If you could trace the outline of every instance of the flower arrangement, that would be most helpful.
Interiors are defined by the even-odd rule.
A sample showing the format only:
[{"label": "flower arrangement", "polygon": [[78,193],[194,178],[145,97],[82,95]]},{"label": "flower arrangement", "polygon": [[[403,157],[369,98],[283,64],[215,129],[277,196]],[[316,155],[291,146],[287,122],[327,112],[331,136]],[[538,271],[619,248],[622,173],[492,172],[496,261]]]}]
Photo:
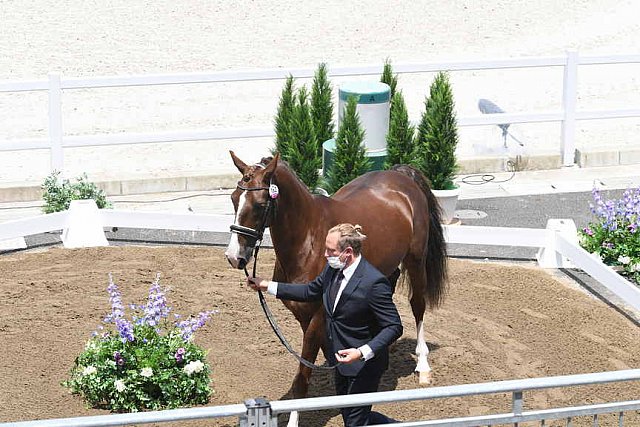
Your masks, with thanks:
[{"label": "flower arrangement", "polygon": [[74,393],[81,395],[90,407],[110,409],[115,412],[134,412],[142,410],[156,410],[207,403],[210,395],[209,376],[211,369],[206,361],[206,352],[193,342],[193,333],[207,322],[214,311],[204,311],[194,317],[183,319],[177,314],[173,314],[175,322],[168,321],[171,309],[167,304],[165,294],[159,284],[159,274],[151,285],[146,303],[140,306],[130,305],[133,314],[130,321],[126,316],[120,292],[110,274],[108,289],[112,312],[103,320],[107,327],[101,325],[88,342],[82,352],[76,359],[68,380],[62,383]]},{"label": "flower arrangement", "polygon": [[628,279],[640,285],[640,187],[636,189],[627,189],[619,200],[604,200],[599,190],[594,188],[592,192],[594,203],[590,205],[592,213],[596,216],[596,220],[590,223],[579,232],[581,245],[586,250],[596,255],[606,264],[615,268]]}]

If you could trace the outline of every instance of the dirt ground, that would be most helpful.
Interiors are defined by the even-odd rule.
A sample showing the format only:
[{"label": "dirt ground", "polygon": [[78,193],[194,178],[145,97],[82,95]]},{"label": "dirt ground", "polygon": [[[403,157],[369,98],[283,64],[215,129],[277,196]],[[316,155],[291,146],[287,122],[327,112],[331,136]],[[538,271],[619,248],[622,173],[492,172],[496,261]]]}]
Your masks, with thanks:
[{"label": "dirt ground", "polygon": [[[247,398],[263,396],[271,400],[290,398],[288,392],[297,364],[274,337],[261,311],[257,296],[243,286],[245,273],[228,268],[222,249],[195,247],[139,247],[130,246],[73,250],[57,249],[0,256],[0,340],[3,358],[0,368],[0,422],[104,414],[103,410],[86,409],[81,398],[71,395],[61,384],[90,334],[110,308],[106,288],[110,271],[122,291],[125,304],[142,302],[157,271],[162,275],[161,284],[169,287],[168,300],[176,312],[186,315],[209,309],[220,311],[196,336],[196,341],[209,351],[209,361],[213,369],[211,405],[242,403]],[[450,261],[450,291],[444,307],[426,316],[426,337],[430,347],[435,386],[636,368],[640,365],[640,329],[600,301],[538,269],[454,260]],[[512,396],[503,394],[379,406],[379,410],[402,421],[509,411]],[[631,398],[640,396],[640,384],[628,383],[525,393],[525,410]],[[405,334],[392,348],[390,369],[383,378],[381,390],[418,388],[414,370],[415,329],[406,297],[398,292],[396,300],[405,325]],[[301,333],[296,321],[280,302],[272,300],[271,306],[286,336],[299,349]],[[337,410],[301,414],[302,426],[338,426],[342,424]],[[314,373],[311,396],[333,395],[331,374]],[[272,251],[261,252],[260,275],[269,275],[274,261]],[[213,422],[195,421],[187,425],[236,425],[234,418]],[[618,425],[613,416],[600,417],[600,425]],[[627,414],[625,421],[631,425],[640,425],[636,414]],[[574,425],[586,424],[587,420],[574,419]]]}]

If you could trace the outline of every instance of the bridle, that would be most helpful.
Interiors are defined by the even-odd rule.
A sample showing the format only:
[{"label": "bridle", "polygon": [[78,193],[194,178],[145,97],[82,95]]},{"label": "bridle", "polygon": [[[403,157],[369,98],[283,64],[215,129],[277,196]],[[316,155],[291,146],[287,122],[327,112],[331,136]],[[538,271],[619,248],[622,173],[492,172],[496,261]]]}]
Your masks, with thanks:
[{"label": "bridle", "polygon": [[231,232],[250,238],[258,248],[262,240],[265,229],[269,226],[269,222],[271,211],[274,205],[274,201],[277,196],[277,189],[276,192],[276,197],[273,197],[272,193],[275,184],[271,183],[268,187],[263,186],[257,187],[246,187],[239,183],[238,183],[236,188],[246,191],[260,191],[264,190],[269,191],[270,194],[265,207],[262,220],[256,229],[236,224],[232,224],[230,227]]},{"label": "bridle", "polygon": [[[271,213],[279,194],[278,186],[271,182],[269,186],[249,187],[244,186],[239,182],[236,188],[246,191],[269,191],[269,196],[260,225],[256,229],[240,225],[232,224],[230,227],[231,232],[250,238],[254,243],[253,256],[254,260],[252,278],[256,277],[257,260],[258,254],[262,241],[265,229],[271,224],[269,222]],[[262,291],[258,290],[258,294],[261,306],[272,329],[284,347],[303,365],[311,369],[322,369],[329,370],[334,369],[336,365],[332,366],[324,365],[317,365],[308,361],[295,351],[284,336],[268,306]],[[250,277],[245,265],[244,270],[246,276]]]}]

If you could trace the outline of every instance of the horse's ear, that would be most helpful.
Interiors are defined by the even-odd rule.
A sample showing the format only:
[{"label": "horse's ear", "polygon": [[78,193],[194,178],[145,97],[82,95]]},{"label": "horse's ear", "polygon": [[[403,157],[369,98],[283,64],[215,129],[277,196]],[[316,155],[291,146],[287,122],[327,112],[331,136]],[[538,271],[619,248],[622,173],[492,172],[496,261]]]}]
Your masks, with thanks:
[{"label": "horse's ear", "polygon": [[271,161],[265,168],[264,176],[266,180],[270,180],[277,166],[280,154],[279,152],[275,154],[275,155]]},{"label": "horse's ear", "polygon": [[244,175],[245,172],[247,168],[247,166],[243,161],[238,158],[232,150],[230,150],[230,154],[234,164],[240,172]]}]

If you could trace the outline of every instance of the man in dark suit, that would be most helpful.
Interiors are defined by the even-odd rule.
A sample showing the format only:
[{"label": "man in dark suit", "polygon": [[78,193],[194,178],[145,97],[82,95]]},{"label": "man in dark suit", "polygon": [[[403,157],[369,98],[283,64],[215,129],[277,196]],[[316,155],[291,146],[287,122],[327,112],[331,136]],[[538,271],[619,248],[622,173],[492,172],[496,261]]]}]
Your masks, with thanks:
[{"label": "man in dark suit", "polygon": [[[322,299],[325,308],[328,354],[334,354],[335,359],[330,357],[329,363],[337,366],[335,373],[336,391],[338,395],[376,392],[382,375],[388,367],[388,347],[402,335],[403,329],[400,317],[392,299],[392,288],[386,277],[361,256],[362,241],[366,238],[359,225],[341,224],[329,230],[325,243],[325,255],[328,263],[318,277],[306,284],[290,284],[273,282],[259,278],[249,278],[247,284],[253,289],[267,291],[280,299],[300,301],[310,301]],[[371,405],[361,407],[342,408],[341,413],[346,427],[388,423],[393,421],[382,414],[371,411]]]}]

